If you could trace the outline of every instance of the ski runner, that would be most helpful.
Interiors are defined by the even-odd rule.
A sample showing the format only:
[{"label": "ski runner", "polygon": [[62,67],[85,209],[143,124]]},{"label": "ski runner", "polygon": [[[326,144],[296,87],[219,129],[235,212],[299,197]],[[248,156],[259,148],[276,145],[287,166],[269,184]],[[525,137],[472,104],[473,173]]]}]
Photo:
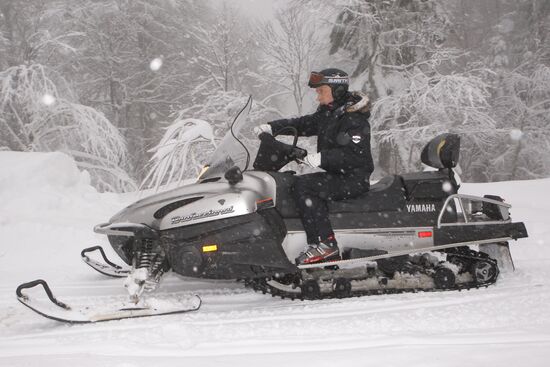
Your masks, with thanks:
[{"label": "ski runner", "polygon": [[257,133],[267,132],[273,134],[291,135],[290,129],[282,130],[289,126],[296,128],[299,136],[317,136],[317,152],[308,154],[303,163],[313,167],[319,167],[326,171],[297,176],[293,191],[307,238],[307,246],[295,261],[299,265],[340,259],[340,253],[330,221],[327,202],[357,197],[369,190],[369,179],[374,167],[371,153],[368,97],[356,92],[348,92],[349,82],[348,74],[336,68],[331,68],[316,72],[311,72],[308,86],[316,90],[319,106],[315,113],[296,118],[276,120],[255,128]]}]

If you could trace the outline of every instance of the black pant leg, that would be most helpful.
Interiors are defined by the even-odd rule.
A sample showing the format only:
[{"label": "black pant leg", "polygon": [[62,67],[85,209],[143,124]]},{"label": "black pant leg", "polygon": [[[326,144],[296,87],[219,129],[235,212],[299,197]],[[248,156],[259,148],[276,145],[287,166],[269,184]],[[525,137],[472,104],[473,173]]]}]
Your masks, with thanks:
[{"label": "black pant leg", "polygon": [[[328,211],[326,208],[326,203],[320,198],[320,194],[326,184],[326,173],[314,173],[297,176],[295,181],[293,193],[306,234],[308,243],[318,243],[319,239],[319,227],[323,225],[330,225],[328,218]],[[321,223],[323,218],[326,218],[325,224]]]},{"label": "black pant leg", "polygon": [[356,197],[367,191],[369,187],[367,179],[351,176],[337,175],[324,172],[309,174],[296,177],[296,182],[294,188],[294,195],[301,217],[302,221],[307,237],[308,243],[317,243],[319,236],[323,240],[334,233],[329,218],[328,201],[339,200]]}]

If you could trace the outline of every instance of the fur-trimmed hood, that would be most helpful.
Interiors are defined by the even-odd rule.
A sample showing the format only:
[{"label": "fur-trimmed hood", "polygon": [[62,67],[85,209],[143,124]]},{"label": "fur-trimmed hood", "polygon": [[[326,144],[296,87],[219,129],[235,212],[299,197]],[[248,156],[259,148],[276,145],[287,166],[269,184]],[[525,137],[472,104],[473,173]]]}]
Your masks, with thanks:
[{"label": "fur-trimmed hood", "polygon": [[348,113],[357,112],[366,113],[370,111],[370,101],[367,95],[357,91],[349,92],[349,97],[345,104],[345,111]]},{"label": "fur-trimmed hood", "polygon": [[337,101],[330,105],[319,105],[317,111],[333,111],[334,115],[338,118],[342,116],[346,113],[353,113],[357,112],[361,113],[370,115],[370,101],[367,95],[356,91],[348,92],[345,97],[341,100]]}]

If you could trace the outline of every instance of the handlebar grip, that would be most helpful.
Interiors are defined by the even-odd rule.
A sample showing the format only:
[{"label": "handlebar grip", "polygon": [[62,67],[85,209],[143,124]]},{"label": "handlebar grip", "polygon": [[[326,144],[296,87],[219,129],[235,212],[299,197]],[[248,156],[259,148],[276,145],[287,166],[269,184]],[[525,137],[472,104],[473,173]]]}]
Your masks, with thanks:
[{"label": "handlebar grip", "polygon": [[291,154],[293,159],[300,159],[300,160],[304,159],[307,155],[308,154],[307,150],[300,148],[296,147],[292,150]]}]

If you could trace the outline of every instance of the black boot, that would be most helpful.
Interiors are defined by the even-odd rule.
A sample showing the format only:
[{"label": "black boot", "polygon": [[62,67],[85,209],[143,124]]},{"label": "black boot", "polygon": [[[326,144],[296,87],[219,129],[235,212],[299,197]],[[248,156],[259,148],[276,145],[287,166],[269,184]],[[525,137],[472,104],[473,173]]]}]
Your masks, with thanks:
[{"label": "black boot", "polygon": [[307,245],[309,246],[295,259],[297,265],[302,265],[318,263],[330,261],[335,261],[341,259],[340,252],[335,239],[334,235],[330,235],[326,240],[323,240],[318,244]]}]

